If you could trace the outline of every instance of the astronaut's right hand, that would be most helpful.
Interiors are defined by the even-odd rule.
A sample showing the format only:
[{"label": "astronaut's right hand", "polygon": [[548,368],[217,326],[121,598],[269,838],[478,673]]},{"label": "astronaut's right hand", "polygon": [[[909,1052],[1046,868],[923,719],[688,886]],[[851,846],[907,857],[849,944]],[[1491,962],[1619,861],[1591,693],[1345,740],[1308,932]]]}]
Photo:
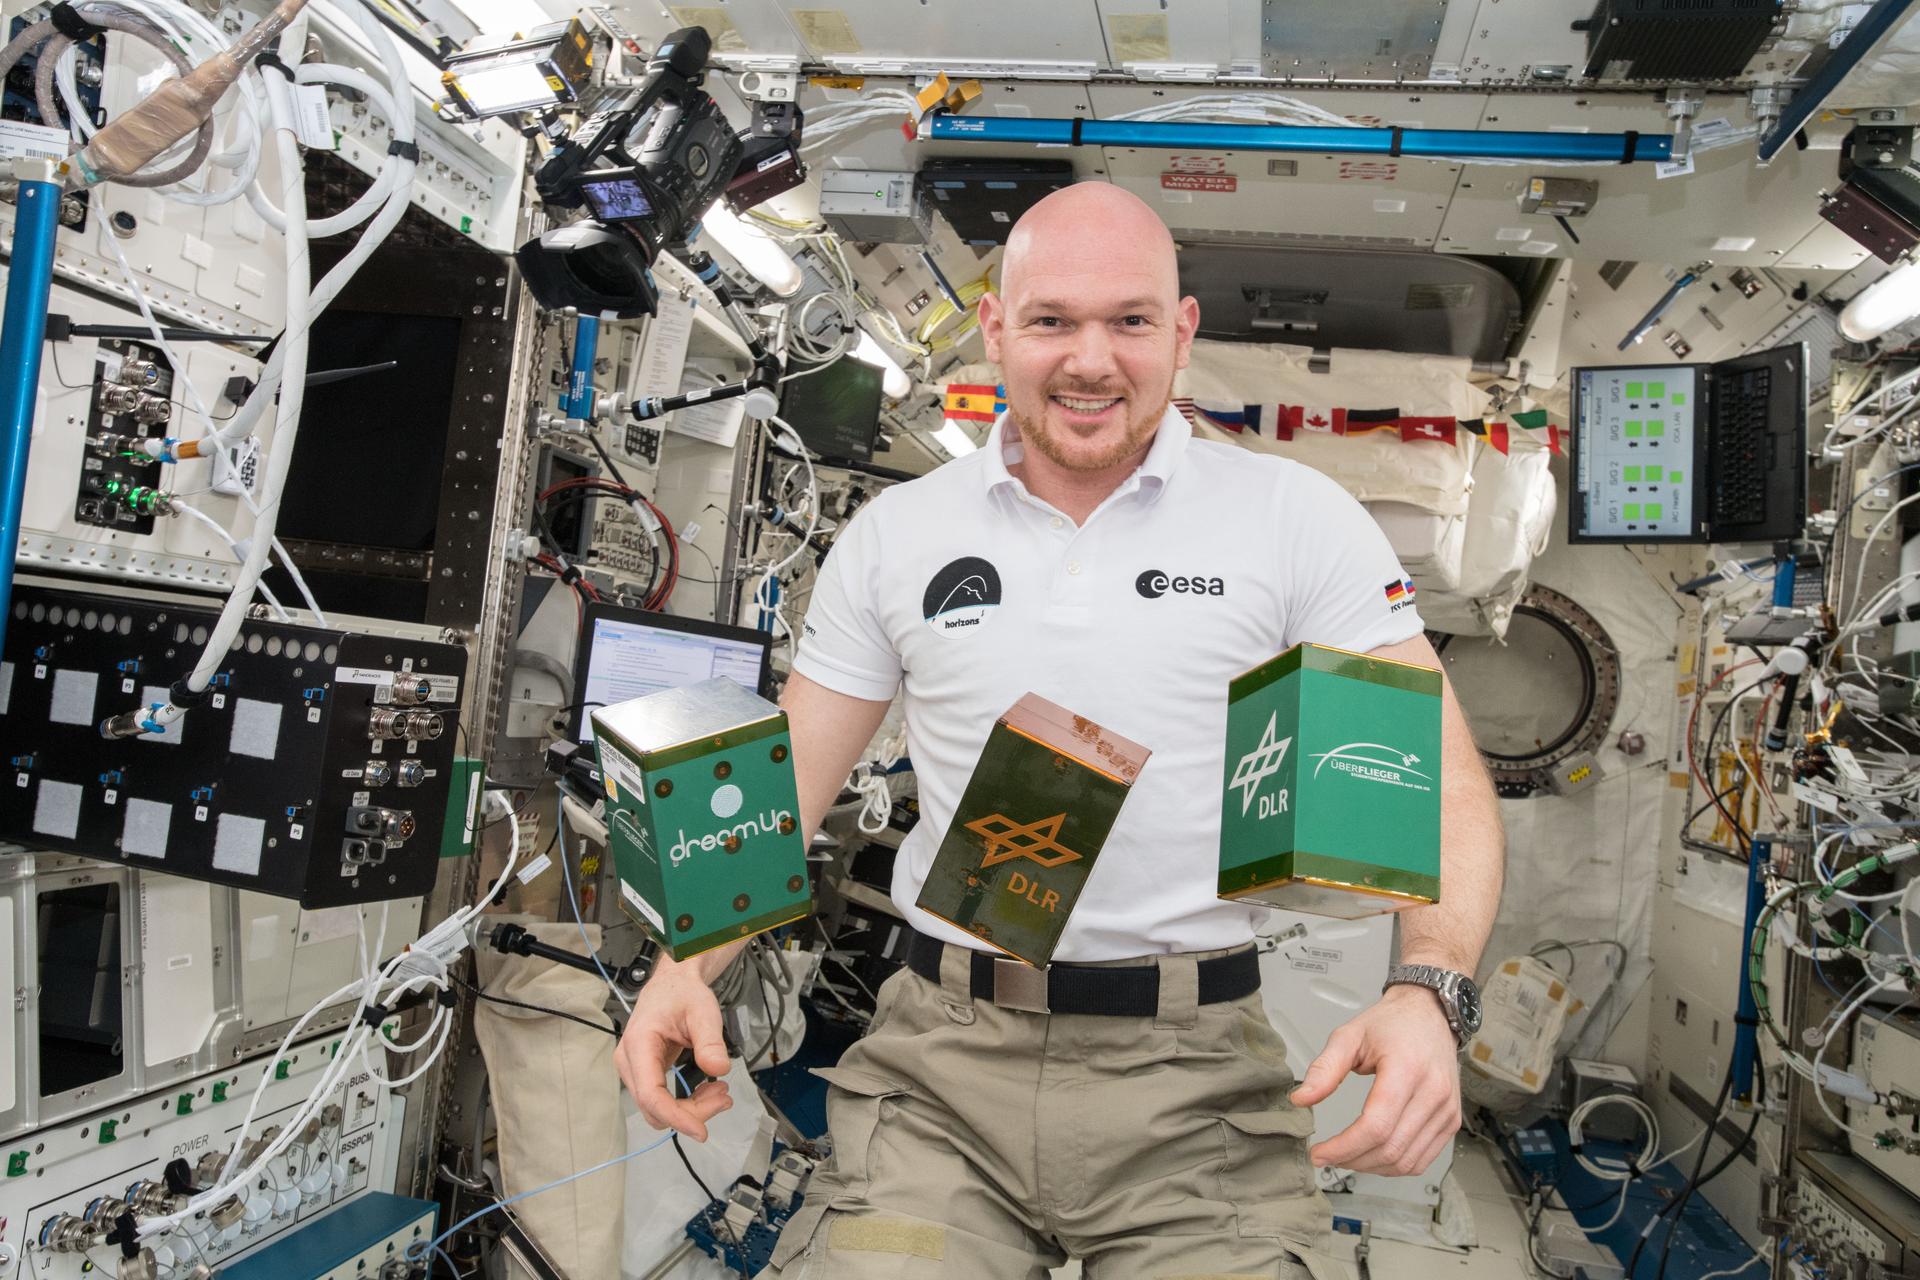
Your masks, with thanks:
[{"label": "astronaut's right hand", "polygon": [[[677,963],[663,956],[639,993],[615,1054],[615,1061],[620,1077],[644,1118],[656,1129],[670,1128],[701,1142],[706,1140],[708,1122],[734,1105],[725,1078],[730,1068],[720,1008],[697,961]],[[677,1061],[686,1050],[707,1078],[687,1097],[676,1097],[668,1085]]]}]

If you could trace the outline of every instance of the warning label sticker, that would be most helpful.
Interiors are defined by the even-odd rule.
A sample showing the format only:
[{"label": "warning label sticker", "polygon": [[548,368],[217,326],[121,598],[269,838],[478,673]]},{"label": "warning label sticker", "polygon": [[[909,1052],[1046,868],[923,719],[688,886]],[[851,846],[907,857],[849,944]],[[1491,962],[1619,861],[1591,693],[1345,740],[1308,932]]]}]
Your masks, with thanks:
[{"label": "warning label sticker", "polygon": [[1172,173],[1189,174],[1224,174],[1226,170],[1226,157],[1221,155],[1205,155],[1173,154],[1168,158],[1167,171]]},{"label": "warning label sticker", "polygon": [[1160,186],[1169,190],[1231,193],[1237,191],[1237,178],[1231,175],[1164,172],[1160,176]]},{"label": "warning label sticker", "polygon": [[1391,181],[1397,180],[1398,163],[1392,161],[1344,160],[1339,163],[1337,177],[1342,180]]}]

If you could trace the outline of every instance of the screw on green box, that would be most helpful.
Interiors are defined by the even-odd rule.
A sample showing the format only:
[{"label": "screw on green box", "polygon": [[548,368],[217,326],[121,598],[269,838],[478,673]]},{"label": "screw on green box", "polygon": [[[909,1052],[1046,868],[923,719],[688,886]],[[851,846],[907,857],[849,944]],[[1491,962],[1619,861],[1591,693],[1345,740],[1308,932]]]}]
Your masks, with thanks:
[{"label": "screw on green box", "polygon": [[1356,918],[1437,902],[1440,886],[1441,676],[1431,668],[1304,643],[1237,677],[1230,683],[1218,885],[1219,896],[1341,918]]},{"label": "screw on green box", "polygon": [[1030,692],[995,722],[915,905],[1031,965],[1047,964],[1117,816],[1150,751]]},{"label": "screw on green box", "polygon": [[676,961],[807,916],[812,909],[787,720],[780,708],[729,680],[716,679],[593,710],[594,741],[609,801],[608,826],[623,911],[648,929]]}]

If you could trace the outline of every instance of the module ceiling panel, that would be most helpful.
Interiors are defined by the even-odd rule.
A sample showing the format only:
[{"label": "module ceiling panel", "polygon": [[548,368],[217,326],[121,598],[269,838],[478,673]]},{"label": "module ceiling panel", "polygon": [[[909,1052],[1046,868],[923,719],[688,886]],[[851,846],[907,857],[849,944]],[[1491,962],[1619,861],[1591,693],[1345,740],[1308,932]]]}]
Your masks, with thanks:
[{"label": "module ceiling panel", "polygon": [[[1183,240],[1313,241],[1429,247],[1435,243],[1460,170],[1458,165],[1434,161],[1318,153],[1206,152],[1105,147],[1107,177],[1150,202]],[[1311,101],[1363,125],[1464,129],[1476,128],[1484,102],[1478,95],[1344,92],[1310,96]],[[1089,90],[1097,118],[1106,118],[1176,99],[1185,89],[1095,85]]]},{"label": "module ceiling panel", "polygon": [[[724,0],[685,4],[632,3],[613,6],[643,40],[655,39],[676,26],[699,25],[715,35],[718,55],[793,56],[854,71],[928,67],[979,75],[1088,74],[1120,66],[1110,61],[1102,12],[1094,0],[1039,4],[1022,0]],[[1135,51],[1179,49],[1194,56],[1225,47],[1227,0],[1198,0],[1191,15],[1174,16],[1126,0],[1114,6],[1116,29]]]},{"label": "module ceiling panel", "polygon": [[[1751,139],[1695,155],[1694,173],[1662,179],[1653,164],[1561,166],[1552,167],[1469,165],[1462,173],[1435,246],[1440,252],[1548,256],[1595,262],[1618,259],[1686,264],[1707,259],[1726,265],[1815,265],[1841,270],[1865,253],[1816,234],[1818,191],[1834,182],[1835,152],[1786,148],[1768,169],[1755,167]],[[1480,126],[1485,129],[1573,129],[1592,132],[1664,132],[1667,120],[1659,104],[1620,97],[1538,94],[1489,98]],[[1526,180],[1535,174],[1592,179],[1600,184],[1593,213],[1570,221],[1581,243],[1575,244],[1551,218],[1521,213],[1519,202]],[[1743,98],[1714,94],[1698,114],[1700,122],[1724,119],[1736,128],[1749,125]],[[1803,241],[1812,244],[1811,257],[1802,253]]]},{"label": "module ceiling panel", "polygon": [[[1595,0],[1450,0],[1433,55],[1432,76],[1470,84],[1537,85],[1583,79],[1588,59],[1587,35],[1572,26],[1594,14]],[[1776,41],[1767,40],[1749,61],[1740,79],[1741,83],[1770,83],[1780,81],[1796,70],[1804,55],[1796,50],[1783,55],[1775,52]]]},{"label": "module ceiling panel", "polygon": [[1448,5],[1447,0],[1264,0],[1261,24],[1263,72],[1269,77],[1374,81],[1424,78],[1430,69]]},{"label": "module ceiling panel", "polygon": [[[959,140],[909,140],[898,126],[906,121],[904,115],[856,132],[842,135],[821,151],[808,150],[809,163],[855,169],[916,170],[928,159],[947,156],[985,158],[1001,155],[1070,160],[1079,178],[1103,176],[1104,164],[1099,148],[1039,148],[1023,146],[1000,147]],[[1007,81],[984,84],[982,96],[970,109],[968,114],[1026,118],[1070,118],[1091,116],[1087,85],[1053,82]],[[810,85],[800,95],[803,113],[817,105],[835,99],[847,100],[858,95],[838,91],[826,92]]]}]

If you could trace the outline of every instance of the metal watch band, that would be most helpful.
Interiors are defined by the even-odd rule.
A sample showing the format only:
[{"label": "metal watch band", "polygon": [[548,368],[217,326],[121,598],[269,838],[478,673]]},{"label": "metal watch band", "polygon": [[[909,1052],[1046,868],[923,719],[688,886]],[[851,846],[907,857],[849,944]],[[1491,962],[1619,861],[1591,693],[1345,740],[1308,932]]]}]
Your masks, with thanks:
[{"label": "metal watch band", "polygon": [[1463,1046],[1468,1036],[1457,1007],[1456,985],[1465,975],[1433,965],[1392,965],[1383,984],[1383,991],[1395,985],[1416,985],[1432,990],[1439,999],[1445,1016],[1458,1044]]}]

